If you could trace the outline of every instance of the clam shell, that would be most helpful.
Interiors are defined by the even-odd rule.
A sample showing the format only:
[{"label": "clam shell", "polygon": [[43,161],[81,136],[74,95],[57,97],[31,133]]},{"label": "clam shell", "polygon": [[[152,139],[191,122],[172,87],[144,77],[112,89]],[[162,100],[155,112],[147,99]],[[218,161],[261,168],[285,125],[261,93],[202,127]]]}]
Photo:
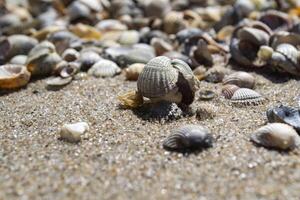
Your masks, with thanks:
[{"label": "clam shell", "polygon": [[251,135],[250,139],[257,144],[263,146],[267,148],[274,148],[282,150],[286,150],[294,148],[298,146],[300,142],[300,138],[296,131],[290,126],[285,124],[279,123],[272,123],[267,125],[266,125],[258,129]]},{"label": "clam shell", "polygon": [[222,91],[221,92],[223,96],[227,99],[231,99],[233,95],[239,88],[238,86],[230,84],[226,85],[225,85],[222,87]]},{"label": "clam shell", "polygon": [[257,105],[261,103],[265,100],[262,96],[262,95],[251,89],[245,88],[238,88],[240,89],[236,90],[230,100],[233,104],[248,105]]},{"label": "clam shell", "polygon": [[131,80],[136,81],[143,70],[145,66],[145,64],[141,63],[136,63],[129,66],[129,67],[125,69],[125,75],[127,80]]},{"label": "clam shell", "polygon": [[168,150],[177,151],[195,150],[199,150],[205,148],[211,147],[213,142],[213,138],[209,130],[206,128],[202,126],[194,125],[186,125],[172,131],[174,132],[169,136],[165,139],[163,143],[163,147]]},{"label": "clam shell", "polygon": [[9,62],[11,64],[24,65],[26,64],[27,56],[25,55],[19,55],[15,56],[12,58],[11,59]]},{"label": "clam shell", "polygon": [[277,122],[280,123],[284,123],[289,125],[293,127],[296,131],[300,133],[300,110],[290,107],[281,105],[276,107],[268,109],[266,113],[268,120],[271,123]]},{"label": "clam shell", "polygon": [[239,71],[241,72],[236,72],[227,76],[223,79],[223,83],[224,85],[228,84],[232,84],[242,88],[250,88],[250,89],[254,88],[255,83],[255,79],[253,75],[249,74],[250,73]]},{"label": "clam shell", "polygon": [[8,64],[0,66],[0,89],[12,89],[19,88],[26,85],[29,82],[30,78],[30,74],[25,66],[21,65]]},{"label": "clam shell", "polygon": [[129,30],[131,31],[125,31],[121,33],[123,34],[121,34],[119,39],[118,40],[119,43],[123,45],[132,45],[138,43],[140,39],[139,37],[139,33],[138,32],[134,30]]},{"label": "clam shell", "polygon": [[62,68],[59,74],[62,78],[65,78],[72,77],[78,72],[80,68],[80,64],[76,62],[68,62],[66,66]]},{"label": "clam shell", "polygon": [[112,77],[120,73],[121,73],[121,69],[117,66],[117,64],[109,60],[102,59],[96,63],[88,70],[88,74],[97,77],[101,77],[103,78],[108,77]]},{"label": "clam shell", "polygon": [[273,10],[268,10],[270,11],[267,11],[260,16],[259,21],[260,21],[266,24],[271,29],[275,31],[283,30],[287,30],[292,27],[290,26],[292,25],[291,20],[290,20],[288,15],[282,12],[277,11]]},{"label": "clam shell", "polygon": [[102,32],[109,31],[123,31],[127,30],[127,26],[123,24],[119,21],[114,19],[105,19],[107,20],[102,20],[98,23],[97,23],[95,27]]}]

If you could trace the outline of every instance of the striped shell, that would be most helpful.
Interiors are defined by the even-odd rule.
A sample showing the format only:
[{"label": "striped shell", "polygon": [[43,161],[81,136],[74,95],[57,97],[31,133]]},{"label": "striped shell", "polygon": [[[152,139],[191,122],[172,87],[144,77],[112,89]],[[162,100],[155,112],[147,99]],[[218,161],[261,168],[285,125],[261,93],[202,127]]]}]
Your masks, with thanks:
[{"label": "striped shell", "polygon": [[264,97],[263,99],[262,95],[251,89],[245,88],[238,88],[240,89],[236,90],[230,100],[233,104],[250,105],[257,105],[263,102],[264,101]]},{"label": "striped shell", "polygon": [[205,148],[211,147],[213,142],[213,138],[209,130],[206,128],[202,126],[196,125],[185,125],[173,131],[173,134],[172,134],[165,139],[163,143],[163,147],[168,150],[176,151],[197,150]]},{"label": "striped shell", "polygon": [[255,83],[255,79],[253,75],[249,74],[250,73],[239,71],[241,72],[236,72],[227,76],[223,79],[223,84],[232,84],[242,88],[250,88],[250,89],[254,88]]},{"label": "striped shell", "polygon": [[101,60],[96,63],[88,70],[88,74],[97,77],[104,77],[102,78],[108,77],[112,77],[120,73],[121,71],[121,70],[116,63],[112,62],[113,61],[102,59],[104,60]]},{"label": "striped shell", "polygon": [[267,125],[266,125],[256,130],[250,137],[251,141],[252,141],[257,144],[263,146],[267,148],[274,148],[282,150],[286,150],[294,148],[300,144],[300,138],[296,131],[290,126],[285,124],[279,123],[272,123]]},{"label": "striped shell", "polygon": [[239,88],[238,86],[230,84],[226,85],[225,85],[222,87],[222,91],[221,92],[223,96],[227,99],[231,99],[233,95]]},{"label": "striped shell", "polygon": [[12,89],[19,88],[25,85],[29,82],[30,78],[30,74],[27,70],[25,66],[21,65],[8,64],[0,66],[0,89]]}]

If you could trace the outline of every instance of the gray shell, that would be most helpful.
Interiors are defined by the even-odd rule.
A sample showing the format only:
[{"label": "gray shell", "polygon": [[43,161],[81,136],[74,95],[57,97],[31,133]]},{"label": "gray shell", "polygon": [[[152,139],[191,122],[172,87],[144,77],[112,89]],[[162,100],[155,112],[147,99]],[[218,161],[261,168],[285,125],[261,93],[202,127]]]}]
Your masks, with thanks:
[{"label": "gray shell", "polygon": [[263,146],[267,148],[275,148],[283,150],[291,149],[294,148],[300,144],[300,138],[296,131],[290,126],[285,124],[279,123],[273,123],[266,125],[258,129],[251,135],[250,139],[257,144]]},{"label": "gray shell", "polygon": [[241,72],[236,72],[227,76],[223,79],[223,84],[233,84],[242,88],[250,88],[250,89],[254,88],[255,83],[255,79],[253,75],[249,74],[250,73],[239,71]]},{"label": "gray shell", "polygon": [[211,131],[206,128],[198,125],[185,125],[173,131],[173,134],[172,134],[165,139],[163,143],[163,147],[168,150],[176,151],[197,150],[205,148],[211,147],[213,142],[213,138],[210,132]]},{"label": "gray shell", "polygon": [[236,90],[230,100],[233,104],[250,105],[256,105],[261,103],[264,101],[264,97],[263,99],[262,95],[251,89],[245,88],[241,88],[237,90]]},{"label": "gray shell", "polygon": [[102,59],[104,60],[101,60],[96,63],[88,70],[88,74],[97,77],[104,77],[102,78],[108,77],[112,77],[121,72],[121,70],[117,65],[117,64],[109,60],[108,60]]}]

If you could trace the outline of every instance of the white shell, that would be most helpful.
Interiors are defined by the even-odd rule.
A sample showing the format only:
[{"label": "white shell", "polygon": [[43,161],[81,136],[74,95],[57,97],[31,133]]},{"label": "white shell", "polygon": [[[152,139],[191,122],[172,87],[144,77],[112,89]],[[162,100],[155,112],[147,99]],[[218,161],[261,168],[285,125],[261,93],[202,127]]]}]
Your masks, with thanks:
[{"label": "white shell", "polygon": [[265,147],[270,148],[275,148],[283,150],[291,149],[299,145],[300,143],[300,138],[296,131],[290,126],[285,124],[279,123],[271,123],[273,124],[269,124],[262,127],[257,130],[252,134],[250,139],[254,142]]},{"label": "white shell", "polygon": [[255,105],[263,102],[264,100],[264,99],[261,94],[251,89],[245,88],[241,88],[237,90],[236,90],[230,100],[231,100],[232,103],[237,104],[251,105]]},{"label": "white shell", "polygon": [[253,88],[255,84],[255,80],[254,76],[246,72],[240,71],[238,72],[236,72],[227,76],[223,79],[223,84],[232,84],[242,88],[248,88],[252,89]]},{"label": "white shell", "polygon": [[97,77],[112,77],[121,72],[121,70],[116,63],[112,62],[113,61],[102,59],[104,60],[101,60],[96,63],[88,70],[88,74]]},{"label": "white shell", "polygon": [[80,141],[82,136],[85,132],[89,131],[89,125],[85,122],[77,122],[79,123],[69,124],[64,124],[61,129],[60,133],[60,137],[65,140],[69,142],[78,142]]}]

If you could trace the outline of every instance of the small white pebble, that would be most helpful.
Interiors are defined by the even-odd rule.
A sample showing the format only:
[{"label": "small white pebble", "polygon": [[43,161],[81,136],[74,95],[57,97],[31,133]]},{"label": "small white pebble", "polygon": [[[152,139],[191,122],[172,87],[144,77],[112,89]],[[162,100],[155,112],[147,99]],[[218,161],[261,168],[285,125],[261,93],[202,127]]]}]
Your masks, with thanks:
[{"label": "small white pebble", "polygon": [[81,136],[86,132],[89,131],[89,125],[85,122],[77,122],[79,123],[68,124],[64,124],[61,129],[60,133],[60,137],[65,140],[69,142],[78,142],[81,140]]}]

